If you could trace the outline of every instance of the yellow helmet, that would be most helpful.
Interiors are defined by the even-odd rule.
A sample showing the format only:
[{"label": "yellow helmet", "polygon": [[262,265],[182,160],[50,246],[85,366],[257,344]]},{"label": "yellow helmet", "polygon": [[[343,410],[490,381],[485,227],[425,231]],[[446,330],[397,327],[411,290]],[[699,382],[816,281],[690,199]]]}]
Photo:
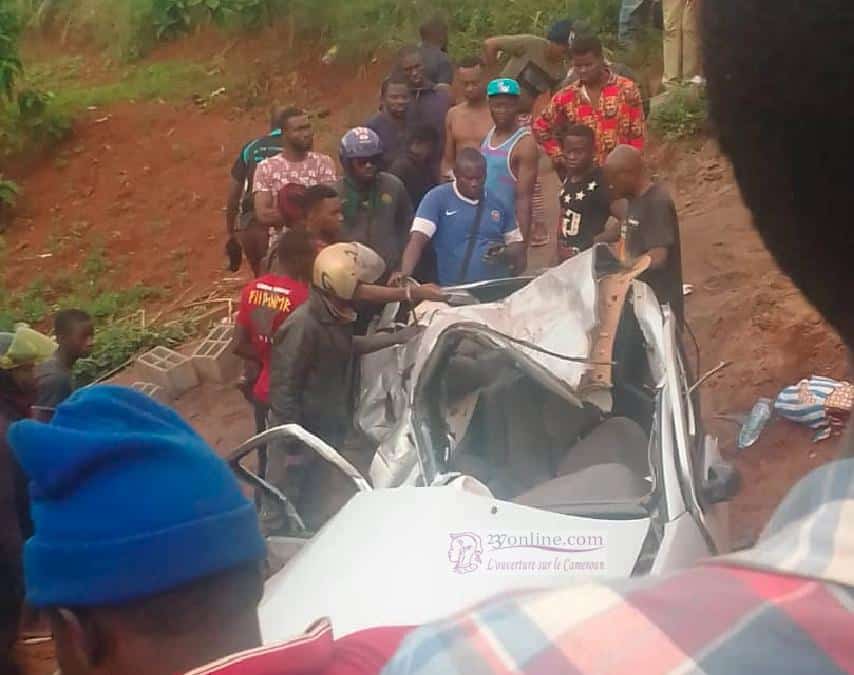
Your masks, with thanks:
[{"label": "yellow helmet", "polygon": [[47,359],[53,354],[57,347],[56,343],[50,338],[30,328],[24,324],[17,324],[14,333],[0,332],[0,370],[10,370],[21,366],[37,364]]},{"label": "yellow helmet", "polygon": [[381,257],[367,246],[354,242],[334,244],[323,249],[316,258],[314,265],[313,284],[326,293],[343,300],[352,300],[359,283],[375,283],[385,272],[385,264]]}]

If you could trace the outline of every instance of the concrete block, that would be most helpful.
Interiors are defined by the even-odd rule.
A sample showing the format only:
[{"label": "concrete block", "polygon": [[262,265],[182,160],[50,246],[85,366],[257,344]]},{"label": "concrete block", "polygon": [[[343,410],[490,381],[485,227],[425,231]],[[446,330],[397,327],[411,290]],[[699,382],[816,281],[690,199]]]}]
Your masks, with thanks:
[{"label": "concrete block", "polygon": [[172,401],[167,391],[162,387],[150,382],[135,382],[130,387],[145,394],[163,404],[170,405]]},{"label": "concrete block", "polygon": [[234,332],[234,326],[231,324],[219,324],[211,329],[206,338],[206,341],[219,342],[231,342]]},{"label": "concrete block", "polygon": [[137,360],[141,372],[147,382],[153,383],[163,388],[171,398],[178,398],[186,392],[198,386],[199,378],[191,358],[167,348],[159,346],[140,356]]},{"label": "concrete block", "polygon": [[218,325],[211,330],[205,340],[198,346],[193,355],[193,361],[202,381],[225,384],[235,381],[239,377],[241,364],[239,357],[232,353],[231,346],[234,328],[232,325]]}]

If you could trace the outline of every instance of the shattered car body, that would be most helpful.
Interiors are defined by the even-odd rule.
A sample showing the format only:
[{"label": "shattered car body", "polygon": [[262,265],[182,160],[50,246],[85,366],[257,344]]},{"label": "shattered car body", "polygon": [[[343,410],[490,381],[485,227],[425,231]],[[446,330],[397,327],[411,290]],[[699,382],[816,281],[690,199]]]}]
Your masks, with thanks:
[{"label": "shattered car body", "polygon": [[[468,286],[452,291],[466,306],[421,306],[417,320],[427,327],[419,339],[364,360],[357,423],[379,444],[366,485],[269,581],[260,612],[265,641],[288,638],[320,616],[330,616],[339,635],[378,625],[410,625],[440,618],[500,592],[557,585],[582,576],[619,577],[672,570],[729,549],[726,502],[737,488],[737,475],[719,456],[715,440],[703,435],[696,391],[692,391],[675,319],[637,277],[645,268],[645,261],[628,271],[619,266],[605,247],[597,247],[536,278]],[[479,296],[487,300],[518,287],[504,300],[479,304]]]}]

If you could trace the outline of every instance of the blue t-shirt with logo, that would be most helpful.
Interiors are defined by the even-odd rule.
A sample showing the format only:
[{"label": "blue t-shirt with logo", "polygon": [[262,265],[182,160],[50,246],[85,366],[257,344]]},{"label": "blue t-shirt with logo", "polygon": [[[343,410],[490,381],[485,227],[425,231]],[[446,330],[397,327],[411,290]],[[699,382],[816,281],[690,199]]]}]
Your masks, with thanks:
[{"label": "blue t-shirt with logo", "polygon": [[436,253],[439,284],[444,286],[494,279],[511,276],[510,268],[500,260],[485,261],[484,256],[491,247],[502,244],[522,241],[514,214],[510,213],[501,201],[487,191],[484,196],[485,204],[472,255],[465,278],[461,279],[460,274],[477,208],[478,202],[464,197],[459,193],[454,183],[446,183],[431,190],[423,199],[418,209],[412,229],[431,238]]}]

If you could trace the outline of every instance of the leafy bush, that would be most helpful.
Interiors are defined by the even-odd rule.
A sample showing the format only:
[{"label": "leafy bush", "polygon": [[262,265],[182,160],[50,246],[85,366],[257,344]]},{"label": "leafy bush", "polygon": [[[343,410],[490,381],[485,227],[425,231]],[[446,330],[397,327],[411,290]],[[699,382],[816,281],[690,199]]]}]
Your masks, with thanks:
[{"label": "leafy bush", "polygon": [[122,365],[137,353],[159,345],[174,347],[187,340],[193,334],[190,325],[178,324],[165,327],[146,327],[126,321],[117,321],[99,325],[96,331],[93,352],[89,357],[78,362],[75,367],[75,379],[79,386],[91,383]]},{"label": "leafy bush", "polygon": [[0,5],[0,93],[8,99],[13,96],[15,83],[22,70],[22,66],[19,55],[18,44],[20,33],[20,24],[17,12],[3,1]]},{"label": "leafy bush", "polygon": [[24,89],[18,93],[17,100],[19,119],[19,123],[30,139],[39,139],[46,144],[50,144],[65,138],[71,130],[71,117],[60,110],[53,103],[55,96],[52,92],[33,89]]},{"label": "leafy bush", "polygon": [[4,179],[0,173],[0,205],[10,208],[14,207],[20,193],[20,189],[17,183],[11,180]]},{"label": "leafy bush", "polygon": [[0,154],[11,154],[50,147],[71,134],[73,117],[92,106],[105,106],[119,101],[160,99],[173,100],[199,93],[205,93],[216,87],[229,83],[220,76],[207,72],[204,66],[179,60],[165,61],[147,65],[128,65],[123,71],[118,81],[86,86],[80,84],[78,78],[79,59],[65,57],[55,61],[42,63],[35,67],[27,69],[21,89],[12,103],[0,103]]},{"label": "leafy bush", "polygon": [[654,132],[671,141],[697,135],[705,129],[707,121],[707,111],[705,95],[703,91],[695,87],[679,87],[665,93],[660,103],[653,106],[649,122],[650,127]]},{"label": "leafy bush", "polygon": [[371,54],[378,49],[395,47],[416,37],[419,20],[438,12],[447,17],[452,27],[452,51],[458,55],[477,49],[485,36],[503,33],[530,32],[541,34],[552,20],[569,16],[586,18],[597,31],[607,36],[616,34],[620,0],[511,0],[498,6],[489,6],[477,0],[16,0],[21,11],[35,26],[62,26],[66,35],[86,36],[126,58],[133,58],[146,52],[156,41],[176,38],[208,23],[224,26],[251,27],[287,20],[296,34],[337,44],[342,57]]},{"label": "leafy bush", "polygon": [[55,103],[53,93],[28,88],[19,91],[13,102],[0,107],[0,153],[7,155],[23,152],[47,148],[68,136],[72,127],[72,117]]},{"label": "leafy bush", "polygon": [[41,277],[34,279],[22,290],[12,293],[0,288],[0,330],[9,330],[15,323],[22,322],[48,329],[51,315],[60,309],[73,308],[81,309],[92,315],[97,325],[95,348],[90,358],[77,364],[76,372],[81,384],[90,383],[105,373],[121,365],[137,351],[160,344],[174,346],[185,340],[191,333],[190,319],[171,326],[145,326],[133,316],[143,302],[162,296],[160,289],[138,286],[123,290],[116,290],[115,273],[107,261],[102,247],[96,244],[84,261],[81,272],[75,274],[61,273],[50,281]]},{"label": "leafy bush", "polygon": [[506,33],[526,33],[543,34],[551,22],[559,18],[584,17],[594,29],[607,37],[616,34],[620,0],[512,0],[497,7],[475,0],[364,0],[358,3],[351,0],[327,0],[321,3],[314,0],[291,0],[282,15],[290,17],[300,34],[313,33],[339,46],[339,54],[363,56],[380,48],[394,48],[415,39],[420,21],[437,13],[446,17],[451,27],[451,51],[455,57],[479,51],[483,39],[488,36]]},{"label": "leafy bush", "polygon": [[280,12],[285,4],[284,0],[16,0],[19,11],[31,27],[59,31],[61,41],[72,37],[96,43],[121,58],[131,60],[145,54],[157,41],[173,39],[211,21],[222,26],[247,26],[270,20],[274,14],[273,7]]}]

